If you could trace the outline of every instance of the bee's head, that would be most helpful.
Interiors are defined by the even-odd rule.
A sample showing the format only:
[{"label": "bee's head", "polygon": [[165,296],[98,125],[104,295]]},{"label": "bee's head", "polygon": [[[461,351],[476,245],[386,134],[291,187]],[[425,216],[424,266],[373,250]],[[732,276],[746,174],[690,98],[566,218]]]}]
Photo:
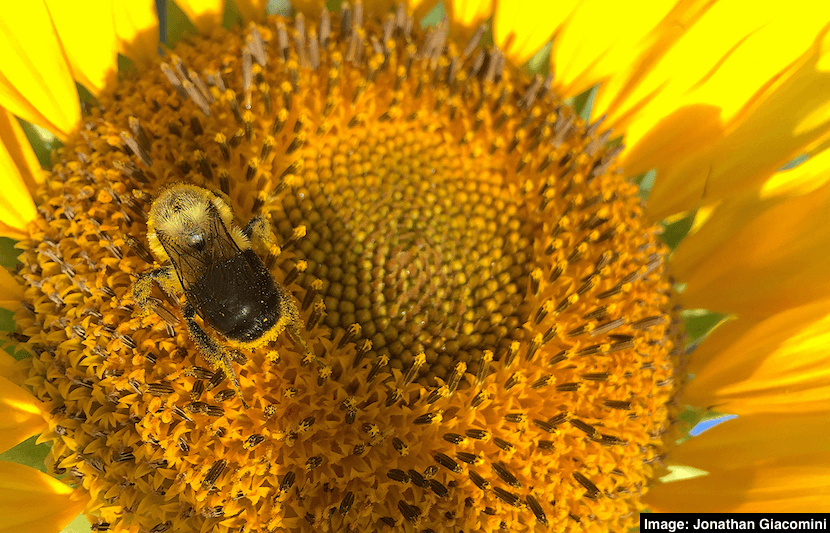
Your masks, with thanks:
[{"label": "bee's head", "polygon": [[211,200],[211,192],[195,186],[179,184],[163,189],[153,203],[149,218],[150,239],[156,239],[166,246],[173,245],[177,250],[184,251],[200,252],[204,250],[212,227],[216,226],[213,218],[219,216],[217,211]]}]

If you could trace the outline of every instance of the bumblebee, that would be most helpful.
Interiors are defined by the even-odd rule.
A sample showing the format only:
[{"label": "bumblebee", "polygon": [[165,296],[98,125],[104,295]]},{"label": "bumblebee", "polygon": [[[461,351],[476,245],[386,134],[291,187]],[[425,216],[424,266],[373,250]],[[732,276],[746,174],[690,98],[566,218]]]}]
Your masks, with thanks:
[{"label": "bumblebee", "polygon": [[[297,307],[286,289],[279,285],[252,248],[252,242],[272,248],[274,242],[269,225],[262,217],[254,217],[243,229],[235,224],[233,212],[226,197],[194,185],[175,183],[162,188],[153,202],[148,216],[147,237],[153,254],[161,267],[138,275],[132,287],[133,299],[145,315],[150,311],[150,293],[154,282],[174,297],[184,294],[186,302],[182,310],[189,334],[202,356],[214,370],[222,370],[230,378],[241,399],[242,394],[238,378],[231,364],[237,353],[234,349],[253,349],[274,341],[284,330],[308,354],[313,354],[301,334],[303,324]],[[200,326],[195,319],[197,315],[227,342],[220,342]]]}]

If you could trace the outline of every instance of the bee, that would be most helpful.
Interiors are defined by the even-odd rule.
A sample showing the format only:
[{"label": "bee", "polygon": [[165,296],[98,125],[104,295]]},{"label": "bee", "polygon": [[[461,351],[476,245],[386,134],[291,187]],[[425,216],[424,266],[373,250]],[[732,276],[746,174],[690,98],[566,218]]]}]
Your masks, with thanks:
[{"label": "bee", "polygon": [[[214,370],[221,370],[228,376],[246,408],[238,378],[231,363],[239,356],[235,349],[253,349],[270,343],[285,331],[295,343],[316,359],[301,333],[303,323],[296,305],[287,290],[276,282],[263,262],[252,249],[252,243],[261,244],[269,248],[275,246],[269,224],[263,217],[255,216],[243,229],[236,225],[228,197],[191,184],[173,183],[161,189],[152,204],[147,221],[147,236],[151,250],[161,267],[138,275],[132,287],[132,295],[142,314],[147,314],[151,307],[150,293],[154,282],[177,299],[182,293],[186,300],[182,312],[189,335],[202,356]],[[215,332],[222,336],[225,342],[220,342],[197,323],[196,315]]]}]

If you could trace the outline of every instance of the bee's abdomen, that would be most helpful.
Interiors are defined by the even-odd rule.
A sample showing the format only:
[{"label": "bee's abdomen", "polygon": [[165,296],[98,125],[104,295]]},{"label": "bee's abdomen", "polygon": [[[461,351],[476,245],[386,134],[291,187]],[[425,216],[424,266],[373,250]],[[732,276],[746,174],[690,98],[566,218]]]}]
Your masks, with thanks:
[{"label": "bee's abdomen", "polygon": [[249,249],[234,257],[214,263],[204,276],[186,289],[186,297],[206,323],[230,340],[246,343],[256,341],[273,328],[281,317],[281,303],[283,296],[269,272],[253,251]]}]

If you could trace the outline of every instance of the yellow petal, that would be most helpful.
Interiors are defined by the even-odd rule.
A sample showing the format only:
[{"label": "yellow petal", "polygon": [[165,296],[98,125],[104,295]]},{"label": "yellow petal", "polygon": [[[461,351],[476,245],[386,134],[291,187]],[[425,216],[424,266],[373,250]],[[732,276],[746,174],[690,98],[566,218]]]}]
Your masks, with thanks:
[{"label": "yellow petal", "polygon": [[211,30],[221,25],[225,7],[225,0],[176,0],[176,3],[194,24],[199,31],[203,33],[207,33]]},{"label": "yellow petal", "polygon": [[674,0],[646,0],[637,3],[636,10],[627,2],[610,2],[606,0],[586,0],[577,7],[554,39],[551,55],[552,66],[556,74],[556,82],[561,88],[561,94],[573,97],[597,83],[603,84],[597,97],[603,99],[604,108],[608,95],[617,97],[640,78],[682,32],[684,27],[697,11],[693,2],[678,2]]},{"label": "yellow petal", "polygon": [[733,0],[717,3],[697,21],[633,88],[617,99],[609,92],[596,101],[597,113],[610,113],[609,125],[625,132],[628,147],[620,162],[633,175],[656,167],[657,179],[649,197],[649,215],[656,218],[696,207],[700,203],[714,201],[761,182],[790,159],[830,131],[830,93],[826,89],[830,81],[830,40],[827,35],[830,3],[788,5],[786,10],[776,3],[759,3],[757,9],[747,10],[744,2]]},{"label": "yellow petal", "polygon": [[[0,236],[5,236],[20,239],[28,236],[26,227],[36,216],[36,209],[30,193],[13,153],[5,146],[0,146],[0,171],[4,173],[3,184],[4,191],[0,196]],[[0,134],[2,134],[2,125],[0,125]],[[6,141],[6,136],[2,135],[3,140]],[[14,151],[14,145],[10,148]],[[15,120],[12,116],[11,120]]]},{"label": "yellow petal", "polygon": [[830,512],[830,470],[826,454],[817,454],[795,460],[771,461],[763,467],[737,468],[700,477],[671,483],[660,484],[650,490],[643,499],[646,506],[656,511],[697,512],[757,512],[764,513],[789,512]]},{"label": "yellow petal", "polygon": [[451,31],[462,44],[477,30],[480,25],[490,18],[492,13],[495,0],[449,0],[447,7],[447,12],[449,16]]},{"label": "yellow petal", "polygon": [[809,194],[788,198],[767,198],[762,200],[750,195],[722,202],[699,231],[683,240],[670,261],[675,275],[686,282],[686,290],[680,297],[687,308],[700,308],[752,317],[764,317],[786,308],[802,305],[829,293],[830,285],[830,226],[825,219],[830,208],[830,183]]},{"label": "yellow petal", "polygon": [[737,468],[759,466],[771,459],[784,460],[809,454],[830,452],[830,439],[825,438],[830,432],[830,419],[823,413],[790,413],[783,417],[780,413],[741,416],[718,425],[672,449],[669,456],[672,463],[687,465],[714,473]]},{"label": "yellow petal", "polygon": [[235,0],[235,4],[246,21],[259,21],[263,19],[265,15],[265,10],[268,0]]},{"label": "yellow petal", "polygon": [[0,267],[0,307],[13,311],[18,309],[23,298],[23,288],[5,268]]},{"label": "yellow petal", "polygon": [[131,0],[127,2],[116,0],[111,0],[116,33],[119,43],[118,52],[138,63],[151,61],[158,56],[159,36],[159,22],[154,0]]},{"label": "yellow petal", "polygon": [[[4,151],[8,156],[0,156],[0,161],[4,162],[0,170],[6,181],[16,176],[23,180],[32,195],[39,184],[43,182],[44,176],[38,160],[18,120],[10,113],[4,109],[0,108],[0,142],[3,146],[0,151]],[[5,162],[12,161],[10,166]]]},{"label": "yellow petal", "polygon": [[747,328],[724,326],[723,333],[718,340],[719,356],[708,358],[708,362],[698,369],[683,394],[683,401],[697,405],[714,406],[720,412],[740,414],[767,413],[787,414],[812,412],[825,414],[830,403],[830,367],[827,363],[827,347],[830,343],[830,298],[815,303],[785,311]]},{"label": "yellow petal", "polygon": [[714,359],[723,356],[737,337],[745,333],[757,325],[759,321],[746,318],[738,319],[731,317],[723,321],[707,334],[704,340],[697,345],[694,350],[694,356],[689,360],[688,373],[696,375]]},{"label": "yellow petal", "polygon": [[6,378],[15,384],[22,384],[24,380],[28,377],[28,372],[21,366],[17,360],[4,350],[0,350],[0,376]]},{"label": "yellow petal", "polygon": [[27,2],[6,2],[0,16],[0,66],[0,106],[29,122],[42,126],[63,139],[80,119],[80,108],[77,92],[68,62],[46,7],[41,0]]},{"label": "yellow petal", "polygon": [[48,427],[39,408],[39,401],[29,393],[5,377],[0,376],[0,453],[5,451],[34,435],[42,432]]},{"label": "yellow petal", "polygon": [[547,0],[528,0],[520,2],[505,0],[500,0],[496,6],[493,23],[493,33],[494,41],[514,64],[523,64],[527,61],[546,44],[557,30],[571,15],[577,4],[578,0],[558,0],[554,2]]},{"label": "yellow petal", "polygon": [[101,90],[116,71],[118,44],[115,31],[112,8],[112,0],[87,0],[83,9],[79,9],[77,4],[63,0],[45,0],[64,50],[68,57],[74,78],[96,95]]},{"label": "yellow petal", "polygon": [[73,497],[73,489],[53,478],[32,468],[12,462],[0,461],[0,533],[19,533],[23,532],[58,533],[82,511],[86,503],[82,497]]},{"label": "yellow petal", "polygon": [[786,195],[800,195],[807,194],[821,187],[830,179],[830,149],[826,149],[814,155],[806,162],[796,167],[775,174],[763,184],[760,194],[761,198],[767,198]]}]

